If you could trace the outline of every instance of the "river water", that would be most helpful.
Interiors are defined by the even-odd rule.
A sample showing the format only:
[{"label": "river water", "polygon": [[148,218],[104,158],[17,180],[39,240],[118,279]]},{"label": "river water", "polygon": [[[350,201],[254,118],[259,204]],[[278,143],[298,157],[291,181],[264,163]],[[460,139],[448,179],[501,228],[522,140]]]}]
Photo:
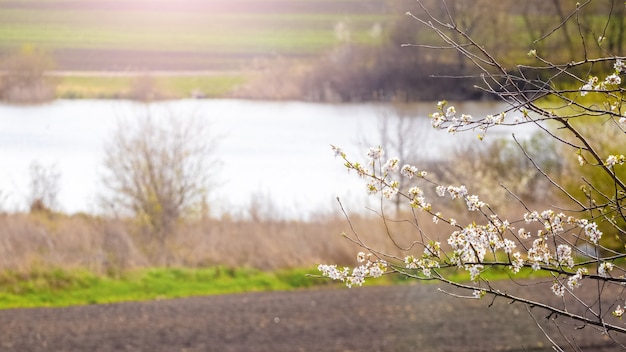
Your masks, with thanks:
[{"label": "river water", "polygon": [[[244,216],[254,198],[262,209],[279,217],[304,218],[313,213],[337,209],[336,196],[357,205],[365,198],[363,182],[353,174],[348,174],[339,158],[334,158],[329,144],[339,145],[356,159],[362,161],[368,146],[381,143],[381,120],[393,121],[401,116],[411,116],[411,130],[421,140],[421,158],[442,158],[464,141],[477,140],[475,132],[453,135],[432,129],[427,115],[436,109],[436,103],[421,103],[401,107],[384,104],[328,104],[234,100],[181,100],[146,104],[128,101],[94,100],[59,100],[47,104],[31,106],[0,105],[0,190],[3,196],[3,207],[7,210],[25,210],[29,188],[29,166],[33,161],[45,166],[53,165],[60,174],[59,210],[69,213],[81,212],[98,213],[97,195],[104,191],[100,184],[104,146],[110,139],[118,123],[145,114],[173,114],[180,117],[191,116],[205,120],[219,140],[216,155],[219,161],[218,184],[211,197],[212,211],[217,215],[225,212]],[[480,102],[457,105],[457,110],[477,116],[497,113],[505,107],[500,104]],[[510,135],[511,129],[504,127],[489,133],[504,136]],[[516,136],[529,136],[533,128],[516,129]]]}]

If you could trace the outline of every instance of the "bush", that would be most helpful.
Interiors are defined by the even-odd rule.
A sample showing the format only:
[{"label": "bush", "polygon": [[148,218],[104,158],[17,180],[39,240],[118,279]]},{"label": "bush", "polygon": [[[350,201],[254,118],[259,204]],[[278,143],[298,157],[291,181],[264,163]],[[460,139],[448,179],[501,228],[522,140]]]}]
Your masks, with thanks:
[{"label": "bush", "polygon": [[6,101],[16,103],[37,103],[52,100],[55,96],[55,88],[56,84],[55,80],[45,74],[54,68],[54,61],[52,57],[43,50],[30,45],[24,45],[19,49],[7,55],[4,59],[0,61],[0,68],[6,71],[0,82],[0,98]]},{"label": "bush", "polygon": [[133,216],[146,234],[156,240],[156,256],[165,254],[166,238],[171,235],[180,218],[205,214],[208,210],[207,198],[211,190],[212,179],[215,175],[217,163],[213,160],[215,139],[210,135],[205,122],[192,116],[185,119],[174,116],[151,116],[149,112],[146,116],[141,117],[129,124],[121,123],[105,150],[105,171],[102,180],[107,192],[102,194],[102,203],[105,208],[126,216]]}]

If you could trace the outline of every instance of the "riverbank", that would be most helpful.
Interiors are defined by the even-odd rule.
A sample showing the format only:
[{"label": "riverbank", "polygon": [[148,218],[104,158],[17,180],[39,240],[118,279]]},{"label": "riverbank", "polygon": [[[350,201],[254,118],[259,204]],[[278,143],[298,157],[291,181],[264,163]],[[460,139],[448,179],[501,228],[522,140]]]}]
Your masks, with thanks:
[{"label": "riverbank", "polygon": [[172,100],[192,98],[223,98],[231,96],[234,91],[255,76],[255,72],[247,71],[183,71],[132,72],[126,71],[55,71],[48,74],[56,84],[55,99],[130,99],[142,101],[149,100]]},{"label": "riverbank", "polygon": [[[43,103],[58,99],[105,99],[145,101],[154,101],[188,99],[218,99],[231,98],[253,100],[294,101],[332,103],[379,102],[401,102],[405,103],[440,100],[444,97],[449,100],[464,101],[476,101],[493,100],[493,97],[472,88],[472,81],[467,81],[465,86],[461,85],[450,86],[448,81],[434,78],[429,75],[411,77],[411,82],[404,82],[406,78],[400,75],[398,71],[375,73],[376,77],[370,72],[343,69],[339,66],[331,67],[294,62],[286,63],[277,62],[270,68],[257,70],[191,71],[52,71],[44,73],[52,94],[42,99],[37,97],[35,88],[40,84],[33,85],[33,89],[26,88],[18,100],[5,99],[4,103],[34,104]],[[362,85],[352,79],[359,75],[361,81],[365,80],[372,81]],[[337,74],[337,70],[343,71],[343,77]],[[379,87],[371,82],[380,81]],[[0,72],[0,84],[3,76]],[[440,69],[447,69],[444,65]]]}]

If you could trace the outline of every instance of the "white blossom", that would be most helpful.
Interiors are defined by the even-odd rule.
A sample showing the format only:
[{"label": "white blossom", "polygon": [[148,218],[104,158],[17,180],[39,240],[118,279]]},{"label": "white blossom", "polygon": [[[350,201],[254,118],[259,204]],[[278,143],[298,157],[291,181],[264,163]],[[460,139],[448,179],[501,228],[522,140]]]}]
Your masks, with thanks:
[{"label": "white blossom", "polygon": [[383,171],[386,173],[395,172],[397,172],[399,168],[399,159],[397,158],[391,158],[385,163],[383,167]]},{"label": "white blossom", "polygon": [[572,257],[572,248],[568,245],[563,244],[559,244],[557,247],[556,254],[556,258],[559,265],[563,265],[571,268],[572,267],[574,266],[574,261]]},{"label": "white blossom", "polygon": [[372,264],[372,265],[369,269],[369,275],[374,278],[377,278],[383,275],[386,271],[388,266],[387,262],[381,259]]},{"label": "white blossom", "polygon": [[594,76],[593,76],[591,77],[590,77],[586,84],[583,85],[580,89],[581,93],[580,94],[581,96],[585,96],[590,91],[597,90],[601,87],[597,86],[598,82],[598,78]]},{"label": "white blossom", "polygon": [[513,252],[513,259],[511,263],[511,269],[513,272],[514,273],[518,273],[523,266],[524,265],[524,261],[520,253],[519,252],[515,252],[514,254]]},{"label": "white blossom", "polygon": [[592,243],[597,244],[600,239],[602,235],[602,233],[598,228],[596,223],[592,222],[593,223],[587,223],[584,227],[585,234],[586,234],[589,239]]},{"label": "white blossom", "polygon": [[429,257],[432,256],[438,256],[441,248],[441,243],[437,241],[432,241],[427,244],[427,245],[424,252],[424,255]]},{"label": "white blossom", "polygon": [[431,124],[434,128],[438,128],[442,126],[447,120],[445,116],[442,114],[438,112],[436,112],[430,115],[431,120]]},{"label": "white blossom", "polygon": [[387,187],[383,189],[382,193],[383,197],[387,199],[391,199],[393,197],[398,193],[398,189],[394,187]]},{"label": "white blossom", "polygon": [[409,197],[412,198],[423,196],[423,191],[418,187],[414,186],[409,189],[408,192]]},{"label": "white blossom", "polygon": [[371,277],[376,278],[377,278],[383,275],[384,271],[382,270],[380,266],[374,266],[369,269],[369,273]]},{"label": "white blossom", "polygon": [[624,313],[624,308],[622,308],[619,304],[616,309],[612,312],[612,315],[621,319]]},{"label": "white blossom", "polygon": [[338,156],[345,157],[345,154],[342,148],[332,145],[331,144],[331,148],[334,153],[335,158],[336,157]]},{"label": "white blossom", "polygon": [[431,204],[426,202],[425,198],[422,196],[417,196],[412,199],[410,203],[412,207],[420,210],[424,210],[429,211],[431,208]]},{"label": "white blossom", "polygon": [[603,262],[599,265],[598,270],[598,275],[605,277],[607,276],[609,272],[611,272],[614,268],[614,264],[610,262]]},{"label": "white blossom", "polygon": [[368,194],[376,194],[379,190],[376,184],[372,182],[371,182],[366,185],[366,186]]},{"label": "white blossom", "polygon": [[475,291],[474,289],[472,294],[475,299],[480,299],[487,293],[485,292],[487,291],[483,290],[476,289]]},{"label": "white blossom", "polygon": [[451,198],[455,199],[467,196],[467,191],[466,186],[462,185],[457,187],[451,186],[447,186],[447,190]]},{"label": "white blossom", "polygon": [[462,125],[466,125],[470,123],[471,123],[472,119],[472,115],[462,114],[459,121]]},{"label": "white blossom", "polygon": [[626,63],[625,65],[622,59],[616,59],[614,66],[613,66],[616,72],[617,73],[621,73],[625,71],[626,71]]},{"label": "white blossom", "polygon": [[347,277],[349,273],[349,269],[345,267],[342,270],[338,269],[336,265],[327,265],[322,264],[318,265],[318,270],[322,272],[323,276],[328,277],[334,280],[337,280],[344,281],[346,277]]},{"label": "white blossom", "polygon": [[456,114],[456,110],[454,106],[451,106],[447,108],[445,115],[448,118],[452,117]]},{"label": "white blossom", "polygon": [[604,83],[608,85],[617,85],[621,84],[621,79],[619,75],[615,74],[608,75],[605,79]]},{"label": "white blossom", "polygon": [[404,261],[407,269],[416,269],[417,267],[417,262],[416,258],[412,255],[409,255],[405,257]]},{"label": "white blossom", "polygon": [[509,239],[504,239],[503,244],[504,242],[503,247],[502,247],[505,253],[512,253],[512,252],[516,247],[516,243]]},{"label": "white blossom", "polygon": [[528,260],[532,262],[534,270],[538,270],[541,264],[549,265],[552,259],[552,255],[548,246],[546,242],[543,238],[538,238],[533,241],[532,247],[528,249]]},{"label": "white blossom", "polygon": [[605,165],[609,166],[613,166],[618,164],[621,165],[626,161],[626,157],[623,155],[609,155],[606,160],[605,163]]},{"label": "white blossom", "polygon": [[551,288],[553,292],[555,295],[560,297],[564,296],[565,291],[565,287],[559,283],[557,282],[555,282],[552,286]]},{"label": "white blossom", "polygon": [[414,177],[417,173],[418,171],[417,167],[406,164],[406,165],[403,166],[401,170],[401,175],[402,175],[409,178],[410,179]]},{"label": "white blossom", "polygon": [[483,270],[483,265],[477,264],[476,265],[472,265],[469,267],[470,279],[472,281],[476,282],[478,279],[480,275],[482,268]]},{"label": "white blossom", "polygon": [[374,160],[380,159],[384,154],[384,151],[382,147],[380,146],[376,147],[373,147],[369,148],[369,150],[367,154],[368,157]]},{"label": "white blossom", "polygon": [[538,221],[539,217],[539,215],[536,211],[532,211],[534,212],[524,214],[524,219],[526,223],[529,223],[533,222]]},{"label": "white blossom", "polygon": [[521,239],[527,239],[531,237],[531,236],[530,232],[527,232],[524,228],[520,228],[518,231],[518,237]]},{"label": "white blossom", "polygon": [[466,201],[467,205],[469,211],[476,211],[485,206],[485,203],[479,200],[478,196],[474,195],[473,195],[466,197]]},{"label": "white blossom", "polygon": [[580,287],[583,276],[588,274],[588,273],[587,269],[583,268],[579,268],[576,273],[575,275],[569,277],[567,283],[569,288],[572,290],[576,288]]},{"label": "white blossom", "polygon": [[338,269],[336,265],[326,265],[322,264],[318,265],[318,270],[321,271],[323,276],[336,280],[343,281],[347,287],[360,286],[364,283],[367,277],[380,277],[386,272],[388,265],[386,261],[381,259],[370,261],[372,255],[359,252],[357,256],[357,261],[363,264],[352,269],[352,271],[348,268]]}]

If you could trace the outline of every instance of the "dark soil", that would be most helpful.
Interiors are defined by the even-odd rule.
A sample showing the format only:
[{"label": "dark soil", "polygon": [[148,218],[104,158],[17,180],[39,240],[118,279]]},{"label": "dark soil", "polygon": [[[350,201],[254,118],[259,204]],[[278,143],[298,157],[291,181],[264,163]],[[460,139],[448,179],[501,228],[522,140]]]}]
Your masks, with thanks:
[{"label": "dark soil", "polygon": [[[0,310],[0,350],[5,351],[305,351],[550,351],[550,345],[523,306],[497,299],[490,308],[491,299],[469,300],[454,298],[437,291],[437,284],[392,287],[373,287],[353,289],[330,289],[288,292],[254,293],[132,303],[63,308]],[[610,339],[591,327],[575,330],[568,324],[560,322],[564,335],[584,350],[597,351],[619,350]],[[545,311],[535,310],[537,319],[545,323]],[[556,332],[553,324],[548,324],[552,333]],[[563,343],[563,337],[556,335],[557,340]],[[569,344],[564,350],[574,350]]]}]

